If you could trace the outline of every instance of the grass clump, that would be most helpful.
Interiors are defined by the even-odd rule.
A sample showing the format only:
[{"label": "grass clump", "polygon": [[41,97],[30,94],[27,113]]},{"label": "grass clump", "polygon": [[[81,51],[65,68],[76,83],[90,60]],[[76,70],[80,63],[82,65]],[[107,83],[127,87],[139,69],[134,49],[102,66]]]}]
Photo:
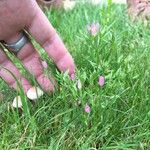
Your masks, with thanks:
[{"label": "grass clump", "polygon": [[[110,149],[121,150],[150,149],[150,88],[150,59],[150,44],[149,40],[150,32],[149,28],[145,28],[139,23],[133,25],[128,19],[124,6],[112,6],[107,8],[101,9],[95,6],[83,6],[77,6],[73,11],[67,12],[54,10],[46,12],[46,14],[53,25],[58,31],[74,58],[77,68],[77,79],[80,79],[82,86],[80,90],[76,87],[76,81],[70,81],[68,77],[59,73],[55,70],[56,74],[54,74],[59,84],[59,90],[51,96],[45,95],[34,106],[29,103],[29,108],[30,112],[27,118],[25,114],[20,115],[16,112],[12,111],[8,108],[8,103],[10,103],[15,93],[11,93],[9,88],[3,82],[0,86],[0,89],[8,93],[5,97],[5,101],[0,105],[0,149],[28,149],[43,150],[47,149],[52,150],[68,150],[103,149],[101,150]],[[99,22],[101,26],[100,33],[94,37],[88,34],[86,26],[94,21]],[[104,86],[100,87],[98,83],[98,79],[101,75],[105,77],[106,81]],[[84,110],[86,103],[91,107],[91,112],[87,114]],[[47,57],[43,54],[45,58]]]}]

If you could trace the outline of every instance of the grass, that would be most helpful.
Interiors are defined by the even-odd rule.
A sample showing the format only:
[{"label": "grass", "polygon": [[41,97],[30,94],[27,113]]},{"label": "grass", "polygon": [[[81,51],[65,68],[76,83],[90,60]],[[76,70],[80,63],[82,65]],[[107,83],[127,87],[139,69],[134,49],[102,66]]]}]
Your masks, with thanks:
[{"label": "grass", "polygon": [[[9,88],[5,83],[1,81],[0,89],[5,95],[4,101],[0,105],[0,149],[5,150],[25,150],[29,149],[38,150],[97,150],[146,150],[150,149],[150,58],[150,41],[149,43],[150,32],[149,28],[144,28],[140,23],[132,24],[127,18],[125,6],[110,6],[106,9],[102,9],[87,5],[85,6],[78,6],[72,11],[68,12],[52,10],[45,12],[51,22],[57,29],[74,58],[77,66],[77,78],[81,80],[82,84],[82,90],[77,90],[75,82],[69,80],[66,74],[64,76],[54,69],[53,70],[55,78],[57,79],[60,87],[52,96],[45,95],[34,105],[28,102],[28,108],[25,104],[25,110],[22,115],[18,111],[10,109],[10,104],[16,93]],[[101,23],[101,32],[95,37],[90,36],[86,30],[86,25],[94,21]],[[102,89],[98,84],[98,77],[101,75],[105,76],[106,82]],[[90,114],[84,113],[84,108],[86,103],[90,104],[91,110]],[[42,57],[48,59],[46,55],[41,51]],[[55,67],[49,60],[49,65],[53,68]],[[47,75],[51,70],[46,71]],[[76,104],[80,101],[80,105]]]}]

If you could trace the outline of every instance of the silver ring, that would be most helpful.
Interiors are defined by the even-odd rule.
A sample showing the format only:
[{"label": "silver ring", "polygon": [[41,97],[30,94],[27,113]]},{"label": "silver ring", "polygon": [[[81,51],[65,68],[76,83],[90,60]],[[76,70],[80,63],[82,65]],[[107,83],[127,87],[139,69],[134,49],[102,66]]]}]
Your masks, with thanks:
[{"label": "silver ring", "polygon": [[21,36],[17,41],[13,43],[8,43],[10,44],[3,42],[2,43],[4,46],[5,47],[9,50],[10,48],[12,52],[16,53],[20,51],[24,46],[26,44],[30,41],[30,40],[26,32],[22,32]]}]

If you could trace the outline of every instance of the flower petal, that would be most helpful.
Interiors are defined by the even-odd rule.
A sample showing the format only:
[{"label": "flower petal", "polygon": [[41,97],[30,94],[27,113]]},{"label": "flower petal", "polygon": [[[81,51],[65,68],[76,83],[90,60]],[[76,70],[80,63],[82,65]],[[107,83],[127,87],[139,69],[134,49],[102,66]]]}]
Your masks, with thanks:
[{"label": "flower petal", "polygon": [[104,76],[100,76],[99,78],[99,82],[98,82],[101,87],[104,86],[105,82],[105,77]]},{"label": "flower petal", "polygon": [[75,74],[71,74],[70,76],[70,80],[74,81],[75,79]]},{"label": "flower petal", "polygon": [[87,25],[87,29],[88,31],[92,36],[96,36],[100,31],[100,25],[97,21],[97,23],[93,23],[89,25]]},{"label": "flower petal", "polygon": [[87,104],[86,103],[84,110],[86,113],[90,113],[91,111],[91,109],[89,105]]}]

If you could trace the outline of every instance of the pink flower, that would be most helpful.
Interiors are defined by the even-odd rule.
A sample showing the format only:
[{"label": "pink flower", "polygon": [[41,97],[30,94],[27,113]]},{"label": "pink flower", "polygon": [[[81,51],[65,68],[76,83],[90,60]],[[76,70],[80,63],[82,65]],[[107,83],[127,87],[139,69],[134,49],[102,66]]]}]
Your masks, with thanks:
[{"label": "pink flower", "polygon": [[83,87],[82,86],[80,78],[77,82],[77,87],[79,90]]},{"label": "pink flower", "polygon": [[105,77],[104,76],[100,76],[99,78],[99,82],[98,82],[101,87],[104,86],[105,82]]},{"label": "pink flower", "polygon": [[89,105],[87,104],[86,103],[84,110],[86,113],[90,113],[91,111],[91,109]]},{"label": "pink flower", "polygon": [[74,81],[75,79],[75,74],[71,74],[70,76],[70,80]]},{"label": "pink flower", "polygon": [[95,36],[99,33],[97,32],[100,32],[100,24],[98,23],[92,23],[92,24],[87,26],[87,29],[89,33],[93,36]]},{"label": "pink flower", "polygon": [[46,70],[48,67],[48,65],[46,61],[42,61],[42,65]]}]

